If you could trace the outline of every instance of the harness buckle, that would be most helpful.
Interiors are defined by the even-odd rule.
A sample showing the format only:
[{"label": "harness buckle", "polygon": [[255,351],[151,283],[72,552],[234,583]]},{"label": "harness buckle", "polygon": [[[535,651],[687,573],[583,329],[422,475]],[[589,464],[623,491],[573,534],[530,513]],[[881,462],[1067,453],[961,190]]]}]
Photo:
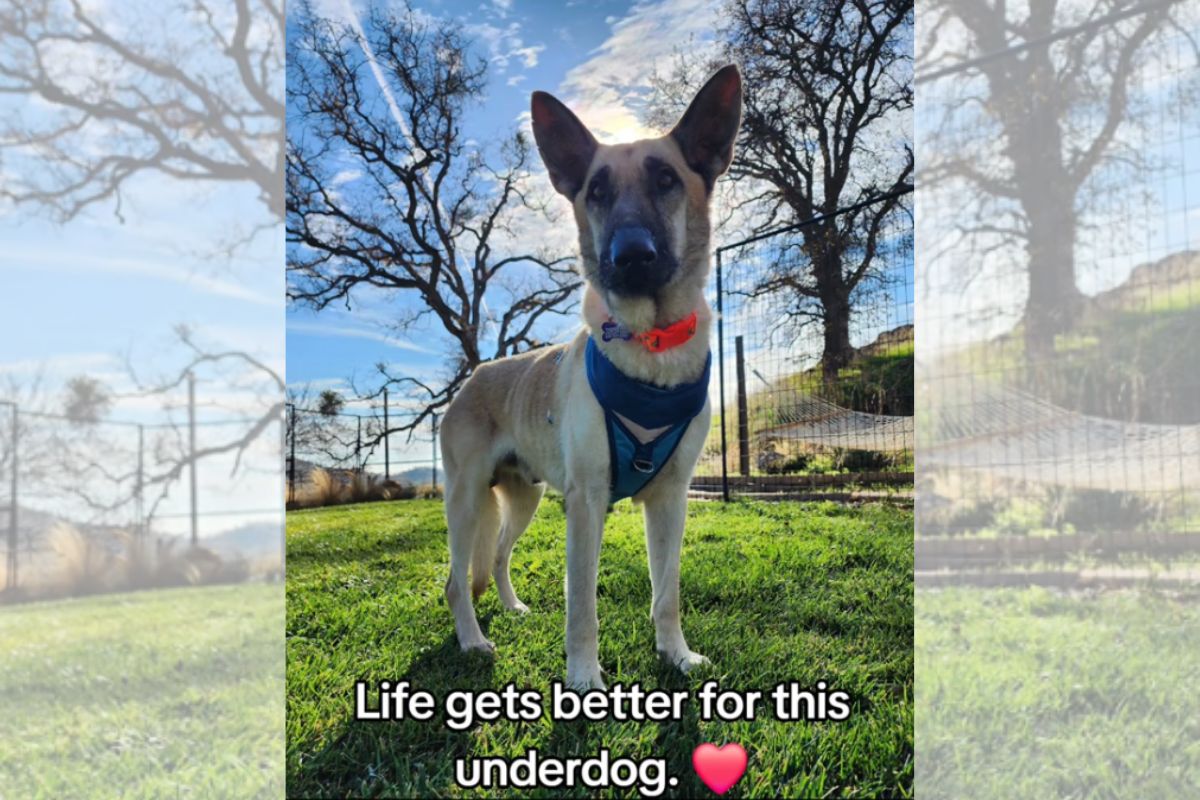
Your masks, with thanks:
[{"label": "harness buckle", "polygon": [[653,462],[647,459],[635,458],[631,462],[634,469],[643,474],[649,474],[654,472],[654,466]]}]

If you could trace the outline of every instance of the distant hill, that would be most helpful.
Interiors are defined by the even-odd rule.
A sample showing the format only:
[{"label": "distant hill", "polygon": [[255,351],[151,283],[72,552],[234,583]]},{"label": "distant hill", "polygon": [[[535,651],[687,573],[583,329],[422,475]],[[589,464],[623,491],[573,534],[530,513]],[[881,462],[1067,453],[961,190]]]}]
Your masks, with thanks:
[{"label": "distant hill", "polygon": [[878,335],[874,341],[856,350],[856,356],[890,355],[900,350],[911,349],[914,343],[914,325],[906,324],[883,332]]},{"label": "distant hill", "polygon": [[1200,374],[1200,349],[1188,345],[1200,339],[1200,252],[1185,251],[1136,266],[1123,283],[1086,299],[1082,313],[1071,328],[1057,338],[1053,373],[1042,371],[1033,384],[1023,386],[1025,347],[1023,328],[1019,325],[988,340],[947,355],[937,371],[947,375],[965,375],[988,363],[993,374],[1002,373],[1047,402],[1087,415],[1117,420],[1170,425],[1190,425],[1200,422],[1195,401],[1196,375]]},{"label": "distant hill", "polygon": [[1090,304],[1094,310],[1105,311],[1149,310],[1165,307],[1180,307],[1200,304],[1200,252],[1185,251],[1137,266],[1123,283],[1092,298]]},{"label": "distant hill", "polygon": [[[120,552],[131,531],[130,526],[83,523],[40,510],[22,507],[18,515],[21,547],[44,551],[48,546],[48,536],[56,524],[67,523],[94,541],[100,542],[112,552]],[[279,552],[282,521],[276,522],[251,522],[200,540],[201,545],[223,555],[241,554],[248,557]],[[185,546],[188,540],[186,536],[157,532],[152,528],[149,533],[150,540],[178,540],[178,546]]]},{"label": "distant hill", "polygon": [[[430,483],[432,473],[432,464],[425,466],[414,467],[398,472],[394,470],[391,474],[391,479],[399,483],[417,486]],[[311,471],[319,466],[303,459],[297,459],[296,466],[296,479],[298,483],[306,482]],[[353,470],[331,468],[324,469],[343,483],[349,483]],[[368,474],[383,479],[383,472],[377,467],[368,470]],[[445,473],[439,466],[437,473],[439,486],[444,484]]]},{"label": "distant hill", "polygon": [[202,538],[199,544],[223,556],[239,555],[249,558],[267,555],[276,555],[280,552],[282,519],[274,522],[250,522],[216,535]]},{"label": "distant hill", "polygon": [[[403,483],[411,483],[415,485],[419,485],[430,483],[432,472],[432,465],[425,467],[414,467],[398,473],[393,473],[392,478]],[[440,466],[437,471],[439,485],[444,484],[445,475]]]}]

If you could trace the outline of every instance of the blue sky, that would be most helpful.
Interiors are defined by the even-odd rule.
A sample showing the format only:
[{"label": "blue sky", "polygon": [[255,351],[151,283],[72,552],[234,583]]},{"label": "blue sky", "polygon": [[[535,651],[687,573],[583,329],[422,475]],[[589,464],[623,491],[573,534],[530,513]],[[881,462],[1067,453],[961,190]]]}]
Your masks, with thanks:
[{"label": "blue sky", "polygon": [[[150,424],[163,423],[167,405],[180,409],[187,394],[182,389],[164,397],[136,396],[129,365],[147,384],[175,374],[190,357],[175,334],[175,326],[186,325],[205,350],[246,350],[282,375],[284,368],[283,226],[268,227],[246,243],[229,249],[256,227],[272,221],[256,189],[245,183],[187,183],[145,172],[123,186],[119,216],[115,201],[99,202],[63,225],[32,209],[16,209],[0,203],[0,376],[0,399],[17,396],[26,410],[61,411],[63,382],[80,375],[101,380],[116,397],[109,419]],[[282,519],[277,510],[265,515],[257,510],[275,508],[281,495],[278,435],[267,435],[248,452],[242,469],[234,475],[232,458],[214,458],[202,463],[198,476],[202,521],[202,536],[242,524]],[[201,422],[259,415],[276,398],[262,395],[262,383],[252,374],[199,370],[197,394]],[[134,435],[128,428],[105,425],[93,436],[59,427],[80,447],[92,447],[114,472],[131,472]],[[23,118],[42,126],[58,118],[59,110],[39,100],[8,95],[0,101],[0,112],[8,121]],[[48,167],[34,155],[7,148],[0,163],[0,185],[19,184]],[[31,480],[22,491],[22,506],[72,513],[71,503],[57,486],[39,493]],[[66,81],[81,80],[97,69],[85,50],[51,62]],[[176,484],[162,510],[159,530],[182,531],[186,525],[175,515],[186,510],[186,493]],[[82,131],[81,141],[97,153],[111,153],[111,130],[95,123]],[[96,11],[119,31],[126,29],[121,6]],[[201,47],[188,67],[221,69],[223,61],[210,61]],[[204,427],[200,445],[213,442],[218,428]],[[174,27],[183,41],[194,30]],[[125,522],[123,510],[109,521]],[[33,385],[41,386],[36,397],[30,398]]]},{"label": "blue sky", "polygon": [[[529,95],[535,88],[550,91],[568,103],[603,141],[626,141],[654,134],[641,126],[637,108],[655,63],[665,67],[677,47],[706,47],[713,40],[718,3],[675,0],[636,3],[622,2],[467,2],[444,0],[416,4],[420,12],[459,21],[489,64],[489,83],[484,101],[474,108],[466,124],[466,137],[483,142],[492,141],[527,123]],[[442,360],[442,345],[424,329],[401,333],[384,329],[395,310],[394,300],[376,301],[366,298],[353,312],[332,308],[317,314],[302,308],[288,308],[288,379],[290,387],[333,388],[350,393],[346,380],[352,376],[368,387],[376,363],[383,362],[412,375],[435,375]],[[347,19],[351,9],[361,15],[364,5],[351,6],[341,0],[325,0],[317,5],[318,12],[336,19]],[[573,224],[568,221],[535,236],[551,238],[574,250]],[[575,320],[556,325],[557,338],[568,336],[578,326]],[[538,160],[535,179],[550,185]],[[566,201],[555,198],[561,212],[568,208]]]},{"label": "blue sky", "polygon": [[[197,188],[154,177],[139,179],[126,194],[123,225],[113,216],[111,207],[99,206],[65,226],[10,210],[0,218],[0,268],[6,298],[20,298],[20,302],[4,302],[0,325],[0,395],[42,381],[41,407],[56,411],[61,383],[79,374],[98,378],[120,395],[134,390],[126,361],[133,363],[143,380],[151,381],[176,371],[186,358],[173,331],[181,323],[193,328],[196,340],[213,349],[244,348],[280,371],[284,368],[282,234],[265,233],[233,260],[212,257],[213,246],[245,220],[261,219],[262,207],[254,192],[239,186]],[[200,472],[201,508],[224,513],[272,507],[278,496],[278,457],[265,446],[254,448],[247,461],[255,469],[230,479],[231,461],[214,458]],[[197,391],[202,421],[259,414],[262,398],[227,380],[203,374]],[[112,406],[112,419],[153,423],[163,421],[162,399],[123,397]],[[207,534],[266,516],[256,513],[205,520]],[[175,515],[186,508],[182,490],[177,487],[162,513]],[[183,531],[182,519],[164,521],[159,529]],[[166,400],[177,406],[184,402],[183,392]]]}]

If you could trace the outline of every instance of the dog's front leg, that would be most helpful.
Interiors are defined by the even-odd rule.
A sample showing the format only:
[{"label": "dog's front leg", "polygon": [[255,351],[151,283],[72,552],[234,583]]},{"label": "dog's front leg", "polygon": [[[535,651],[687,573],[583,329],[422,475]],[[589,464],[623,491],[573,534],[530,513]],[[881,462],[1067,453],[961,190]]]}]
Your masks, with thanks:
[{"label": "dog's front leg", "polygon": [[646,499],[644,506],[648,558],[652,585],[652,616],[656,633],[656,648],[668,660],[685,673],[702,664],[708,663],[708,659],[690,650],[685,640],[681,626],[679,585],[681,550],[687,510],[687,484],[681,487],[659,492]]},{"label": "dog's front leg", "polygon": [[567,685],[580,691],[603,687],[598,654],[598,621],[596,603],[599,558],[608,499],[606,486],[601,488],[577,484],[567,488],[564,496],[567,520],[566,564],[566,611]]}]

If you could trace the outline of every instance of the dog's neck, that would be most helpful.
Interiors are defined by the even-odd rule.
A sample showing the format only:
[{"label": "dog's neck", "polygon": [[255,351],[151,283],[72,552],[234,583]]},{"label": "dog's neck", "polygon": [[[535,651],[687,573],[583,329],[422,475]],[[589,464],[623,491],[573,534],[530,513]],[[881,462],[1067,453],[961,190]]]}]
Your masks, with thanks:
[{"label": "dog's neck", "polygon": [[598,291],[589,286],[584,290],[583,319],[597,345],[607,358],[624,374],[634,379],[668,388],[698,380],[703,374],[709,351],[709,339],[713,314],[701,291],[697,291],[689,303],[681,303],[678,308],[664,309],[661,317],[656,312],[653,325],[644,327],[663,326],[673,323],[695,311],[697,317],[695,334],[683,344],[658,352],[650,352],[640,341],[616,339],[605,342],[602,329],[603,324],[613,318],[612,311]]}]

